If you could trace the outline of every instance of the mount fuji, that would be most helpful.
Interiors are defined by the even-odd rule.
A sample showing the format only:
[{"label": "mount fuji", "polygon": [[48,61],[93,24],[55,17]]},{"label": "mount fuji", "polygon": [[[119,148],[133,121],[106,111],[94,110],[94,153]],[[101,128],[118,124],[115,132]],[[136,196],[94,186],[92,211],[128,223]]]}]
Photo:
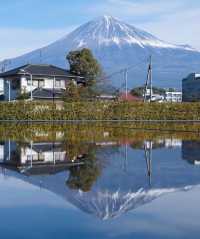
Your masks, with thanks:
[{"label": "mount fuji", "polygon": [[[129,88],[144,84],[146,78],[148,61],[149,56],[152,55],[153,65],[153,80],[155,86],[181,88],[181,83],[182,79],[192,72],[200,71],[200,51],[199,51],[188,45],[175,45],[161,40],[149,33],[134,27],[110,16],[104,16],[98,18],[83,25],[59,40],[45,47],[13,59],[7,60],[9,69],[28,63],[37,64],[35,63],[52,64],[66,68],[66,56],[70,50],[85,48],[90,48],[97,59],[99,60],[106,75],[110,75],[114,72],[117,72],[124,68],[129,68],[128,75],[128,80]],[[119,87],[123,85],[123,73],[115,74],[108,80],[115,86]],[[0,63],[0,67],[4,62],[6,61]]]}]

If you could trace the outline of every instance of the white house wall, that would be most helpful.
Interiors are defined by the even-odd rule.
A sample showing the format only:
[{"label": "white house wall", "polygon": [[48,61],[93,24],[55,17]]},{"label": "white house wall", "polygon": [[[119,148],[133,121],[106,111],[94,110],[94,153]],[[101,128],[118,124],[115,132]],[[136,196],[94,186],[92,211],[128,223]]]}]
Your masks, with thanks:
[{"label": "white house wall", "polygon": [[[65,89],[66,87],[65,80],[60,80],[60,84],[59,88],[56,84],[56,80],[55,83],[53,78],[41,78],[43,77],[39,78],[39,79],[43,79],[44,81],[44,86],[41,87],[44,89],[54,89],[52,88],[59,89]],[[25,92],[30,92],[36,89],[37,88],[39,87],[35,86],[34,87],[34,82],[32,87],[28,82],[26,77],[22,77],[21,80],[21,90]],[[33,78],[33,83],[34,81],[34,80],[38,80],[37,78]]]},{"label": "white house wall", "polygon": [[[42,157],[43,155],[44,160],[40,161],[43,163],[53,163],[54,161],[54,160],[62,162],[63,161],[65,161],[66,157],[66,152],[57,152],[48,151],[44,152],[41,152]],[[31,150],[32,149],[28,147],[24,149],[21,149],[21,162],[22,164],[26,164],[32,157],[33,159],[34,162],[37,158],[38,160],[38,152],[34,151],[33,149]]]},{"label": "white house wall", "polygon": [[4,85],[3,80],[4,79],[0,78],[0,93],[3,92],[4,88]]},{"label": "white house wall", "polygon": [[[9,101],[9,79],[5,79],[4,82],[4,97],[6,101]],[[12,84],[10,80],[10,99],[11,101],[16,99],[17,97],[18,90],[14,89],[12,89]]]}]

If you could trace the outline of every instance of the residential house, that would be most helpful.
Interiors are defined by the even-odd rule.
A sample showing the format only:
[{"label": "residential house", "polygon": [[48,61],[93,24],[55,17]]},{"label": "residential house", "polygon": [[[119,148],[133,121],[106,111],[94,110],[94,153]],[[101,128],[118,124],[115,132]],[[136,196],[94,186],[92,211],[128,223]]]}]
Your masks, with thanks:
[{"label": "residential house", "polygon": [[84,84],[84,80],[83,77],[76,76],[71,74],[67,70],[51,65],[38,65],[28,64],[23,66],[22,66],[6,72],[0,74],[0,78],[3,78],[4,84],[4,99],[7,101],[12,101],[18,99],[19,95],[26,94],[31,100],[38,99],[46,99],[46,100],[54,98],[55,99],[59,99],[63,97],[63,94],[69,82],[72,81],[76,84]]}]

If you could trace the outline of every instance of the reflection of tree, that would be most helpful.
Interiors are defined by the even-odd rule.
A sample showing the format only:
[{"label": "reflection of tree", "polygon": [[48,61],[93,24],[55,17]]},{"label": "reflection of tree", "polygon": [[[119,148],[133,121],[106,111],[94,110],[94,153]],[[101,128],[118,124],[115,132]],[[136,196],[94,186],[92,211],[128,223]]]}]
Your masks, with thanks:
[{"label": "reflection of tree", "polygon": [[20,164],[21,159],[20,161],[21,158],[20,151],[18,148],[16,150],[12,150],[10,156],[10,157],[13,163],[14,162],[16,165]]},{"label": "reflection of tree", "polygon": [[69,188],[72,189],[77,190],[79,189],[85,192],[91,191],[90,190],[93,184],[97,179],[100,176],[101,170],[100,166],[97,161],[96,156],[96,152],[94,148],[89,147],[88,152],[88,154],[86,154],[86,158],[84,162],[84,165],[77,167],[72,167],[69,169],[70,173],[70,175],[66,183]]},{"label": "reflection of tree", "polygon": [[82,158],[86,153],[87,155],[88,149],[88,145],[86,144],[81,143],[77,142],[69,141],[71,142],[68,142],[64,144],[63,143],[63,147],[66,152],[67,158],[72,161],[74,161],[78,159],[78,158]]}]

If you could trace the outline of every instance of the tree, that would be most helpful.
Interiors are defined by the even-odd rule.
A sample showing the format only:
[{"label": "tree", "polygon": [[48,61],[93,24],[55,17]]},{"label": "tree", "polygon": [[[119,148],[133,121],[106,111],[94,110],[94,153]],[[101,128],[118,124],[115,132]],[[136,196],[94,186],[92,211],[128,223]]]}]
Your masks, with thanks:
[{"label": "tree", "polygon": [[[135,96],[142,97],[143,97],[144,92],[145,88],[144,86],[140,86],[142,87],[137,87],[131,90],[131,94]],[[161,88],[153,87],[153,93],[156,94],[164,95],[166,91],[164,90],[166,89]]]},{"label": "tree", "polygon": [[68,85],[66,89],[66,92],[64,96],[64,100],[71,101],[78,101],[80,97],[80,94],[79,89],[76,83],[76,82],[71,81]]},{"label": "tree", "polygon": [[[93,145],[89,145],[87,149],[87,145],[85,149],[85,150],[89,151],[85,153],[84,164],[78,167],[70,167],[69,170],[70,174],[66,182],[66,184],[70,189],[77,190],[81,190],[84,192],[88,192],[90,191],[92,186],[97,180],[101,173],[101,166],[97,161],[96,154],[96,150],[97,149],[93,148]],[[79,150],[76,149],[72,154],[70,153],[73,158],[76,158],[75,154],[76,155],[80,154],[81,151],[84,146],[82,145],[81,144]],[[72,145],[68,145],[70,146],[70,151]],[[74,146],[77,147],[77,146],[78,145]]]},{"label": "tree", "polygon": [[75,51],[71,51],[66,57],[69,63],[70,67],[70,73],[75,75],[84,77],[85,78],[86,86],[88,87],[92,87],[96,82],[99,76],[100,77],[102,73],[101,65],[100,67],[100,65],[96,59],[94,57],[90,49],[83,48],[85,49]]}]

